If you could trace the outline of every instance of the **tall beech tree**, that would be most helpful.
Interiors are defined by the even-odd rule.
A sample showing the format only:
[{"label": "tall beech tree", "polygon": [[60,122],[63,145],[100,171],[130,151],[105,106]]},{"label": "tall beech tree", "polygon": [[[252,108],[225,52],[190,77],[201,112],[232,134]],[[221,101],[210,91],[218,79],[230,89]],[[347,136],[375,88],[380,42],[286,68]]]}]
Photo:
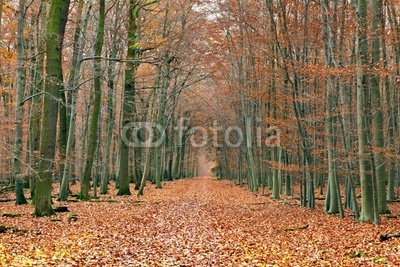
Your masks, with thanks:
[{"label": "tall beech tree", "polygon": [[[130,0],[129,4],[127,32],[128,36],[127,47],[127,56],[128,60],[126,64],[126,68],[124,74],[125,80],[124,82],[122,115],[122,127],[131,125],[130,129],[126,129],[124,138],[120,140],[119,149],[119,168],[118,172],[119,186],[118,195],[131,195],[129,185],[130,180],[129,175],[129,163],[131,139],[133,123],[137,122],[139,117],[135,101],[138,93],[136,84],[137,76],[137,70],[141,63],[141,59],[138,58],[145,50],[150,49],[144,47],[139,43],[141,34],[141,28],[139,24],[139,17],[142,10],[158,2],[158,0],[148,1],[144,1]],[[145,183],[149,166],[145,166],[140,178],[138,170],[140,162],[141,152],[141,145],[135,144],[133,150],[134,160],[134,170],[137,181],[136,182],[136,187],[139,191],[138,196],[143,192],[143,187]],[[151,136],[146,138],[150,144],[152,139],[152,138]],[[149,114],[148,110],[144,113]],[[148,152],[146,158],[150,155]],[[145,107],[149,108],[148,104]],[[145,114],[142,116],[146,118]],[[150,119],[145,121],[152,121]]]},{"label": "tall beech tree", "polygon": [[[71,99],[70,104],[69,124],[68,131],[68,138],[66,146],[66,161],[64,167],[59,196],[59,201],[66,201],[68,196],[69,187],[68,185],[71,177],[72,161],[72,151],[75,140],[76,119],[78,90],[77,86],[78,86],[79,77],[78,75],[81,69],[82,63],[83,46],[85,42],[85,35],[88,23],[88,20],[92,6],[89,1],[85,16],[77,19],[80,20],[75,29],[74,38],[74,42],[71,66],[72,66],[69,74],[68,83],[68,89],[72,91],[70,95]],[[82,13],[85,1],[81,0],[78,5],[78,14]]]},{"label": "tall beech tree", "polygon": [[[371,136],[373,136],[374,143],[379,146],[375,149],[379,149],[381,145],[382,118],[381,113],[372,115],[372,110],[376,112],[377,110],[376,106],[380,107],[380,103],[375,103],[381,100],[379,94],[375,90],[379,90],[379,77],[368,73],[370,55],[368,45],[368,28],[369,23],[368,12],[368,2],[364,0],[357,0],[357,64],[358,68],[357,75],[357,121],[360,169],[361,189],[361,212],[360,221],[372,221],[379,224],[379,203],[383,201],[379,197],[380,193],[377,185],[378,181],[377,176],[377,170],[380,172],[379,179],[385,179],[381,175],[385,173],[380,169],[384,166],[375,166],[375,164],[383,164],[380,151],[376,154],[374,153],[371,141]],[[374,13],[372,26],[377,32],[378,36],[375,35],[373,41],[373,62],[377,64],[380,56],[379,31],[378,29],[381,22],[379,13],[381,9],[377,0],[372,1]],[[371,100],[372,92],[377,99]],[[371,134],[371,126],[373,131],[377,131]],[[384,194],[384,201],[386,201],[386,194]],[[381,203],[383,208],[386,204]],[[373,125],[371,122],[374,116]],[[374,167],[377,167],[374,172]]]},{"label": "tall beech tree", "polygon": [[[98,123],[100,114],[101,98],[101,78],[102,72],[101,63],[101,59],[100,59],[103,46],[104,38],[105,12],[105,0],[99,0],[99,13],[97,30],[97,34],[94,46],[94,79],[94,96],[91,120],[90,124],[88,149],[86,159],[84,171],[83,176],[81,180],[81,185],[80,198],[85,199],[89,199],[90,181],[92,174],[92,168],[96,150],[98,139],[98,127],[99,127]],[[97,187],[97,184],[92,185]]]},{"label": "tall beech tree", "polygon": [[[335,174],[334,149],[334,120],[335,90],[336,78],[330,73],[332,68],[337,67],[337,59],[334,53],[338,50],[334,46],[337,42],[334,34],[332,30],[334,21],[332,21],[332,10],[327,0],[321,1],[322,25],[324,45],[324,50],[325,58],[328,69],[326,96],[326,133],[328,161],[328,189],[325,208],[328,213],[337,213],[340,211],[343,218],[343,210],[338,208],[342,206],[338,204],[341,202],[339,187],[336,175]],[[332,1],[334,6],[337,5],[337,1]]]},{"label": "tall beech tree", "polygon": [[[108,103],[107,107],[108,115],[108,122],[106,126],[107,131],[106,136],[106,142],[104,154],[104,159],[102,172],[102,176],[100,186],[100,194],[107,194],[110,177],[111,172],[110,167],[111,160],[113,155],[111,150],[113,133],[115,124],[116,102],[116,61],[109,61],[109,64],[107,70]],[[121,23],[121,19],[118,15],[118,18],[113,20],[112,28],[109,29],[109,34],[111,39],[116,40],[118,36],[118,30]],[[116,58],[118,51],[118,42],[114,41],[116,42],[111,42],[109,50],[109,58]],[[122,10],[120,1],[117,1],[115,7],[115,14],[119,14]],[[134,156],[134,159],[138,158]]]},{"label": "tall beech tree", "polygon": [[373,34],[371,55],[372,53],[371,68],[372,73],[370,82],[371,104],[372,122],[371,126],[372,130],[373,160],[373,164],[375,169],[376,183],[376,191],[378,206],[376,207],[379,213],[388,213],[389,211],[386,200],[387,196],[387,191],[386,187],[387,181],[386,162],[384,150],[385,149],[384,130],[384,122],[382,106],[381,89],[381,81],[379,72],[373,70],[380,70],[382,65],[382,58],[381,45],[383,21],[382,4],[382,0],[372,0],[372,23],[371,30]]},{"label": "tall beech tree", "polygon": [[13,168],[14,170],[13,174],[15,177],[16,201],[17,206],[18,205],[27,203],[24,195],[23,188],[22,170],[23,132],[22,126],[23,122],[23,108],[22,103],[25,84],[25,76],[26,74],[24,66],[25,57],[24,44],[24,32],[26,8],[26,0],[20,0],[18,8],[19,12],[18,23],[17,50],[17,71],[16,94],[15,120],[14,149],[13,153],[14,155],[14,164]]},{"label": "tall beech tree", "polygon": [[43,120],[44,122],[41,128],[40,157],[38,172],[38,177],[36,181],[35,207],[34,214],[37,216],[47,216],[53,214],[51,195],[52,183],[52,177],[54,165],[54,158],[56,147],[57,124],[59,103],[59,96],[64,88],[63,82],[62,55],[62,47],[70,2],[69,0],[51,0],[49,14],[48,23],[46,33],[46,75],[44,96],[43,109]]},{"label": "tall beech tree", "polygon": [[[138,56],[140,52],[137,44],[138,32],[138,24],[139,14],[141,7],[137,0],[130,0],[129,4],[127,32],[128,33],[127,52],[127,57],[129,61],[126,63],[125,76],[123,95],[122,120],[122,126],[124,127],[130,123],[136,118],[135,97],[136,91],[135,93],[136,70],[138,66]],[[118,170],[119,188],[118,195],[131,195],[129,185],[130,180],[129,175],[129,153],[130,149],[128,141],[130,140],[131,129],[126,130],[126,140],[120,140],[119,149],[119,172]]]},{"label": "tall beech tree", "polygon": [[33,48],[32,54],[36,55],[33,59],[32,76],[32,80],[30,93],[35,96],[31,102],[29,120],[29,150],[30,158],[29,162],[33,171],[29,177],[30,193],[33,204],[35,200],[36,181],[37,177],[35,171],[37,171],[39,162],[40,139],[42,112],[42,98],[37,96],[43,91],[45,74],[44,68],[45,56],[45,38],[42,33],[46,29],[47,19],[47,4],[46,0],[41,0],[37,12],[38,15],[35,18],[35,32],[31,33],[33,34],[34,44],[36,44]]},{"label": "tall beech tree", "polygon": [[[399,161],[395,159],[400,150],[395,148],[396,140],[395,136],[396,128],[398,128],[400,116],[397,115],[397,122],[396,119],[396,108],[398,113],[399,104],[395,102],[396,90],[397,87],[391,81],[391,77],[385,77],[385,93],[387,109],[388,123],[388,151],[390,151],[390,156],[388,159],[389,163],[388,164],[389,168],[388,173],[388,187],[387,200],[395,200],[396,169],[398,174]],[[400,59],[400,33],[399,20],[396,15],[396,8],[393,1],[388,1],[386,6],[389,27],[388,27],[392,33],[390,40],[384,40],[387,38],[382,38],[383,67],[386,68],[389,66],[388,54],[391,52],[389,50],[393,51],[395,60],[395,64],[399,65]],[[382,23],[382,27],[381,31],[385,34],[385,23]],[[386,46],[391,40],[394,44],[391,48]],[[400,75],[400,68],[395,71],[396,75]]]}]

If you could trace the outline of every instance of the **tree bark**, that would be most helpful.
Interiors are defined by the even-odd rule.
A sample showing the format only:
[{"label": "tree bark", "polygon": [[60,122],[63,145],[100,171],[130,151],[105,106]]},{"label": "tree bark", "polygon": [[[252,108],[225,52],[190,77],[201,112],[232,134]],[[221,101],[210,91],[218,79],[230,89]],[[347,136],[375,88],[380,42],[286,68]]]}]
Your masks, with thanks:
[{"label": "tree bark", "polygon": [[[393,156],[389,160],[388,185],[388,189],[387,200],[395,200],[396,169],[396,162],[398,162],[394,156],[399,152],[395,147],[394,139],[396,130],[396,125],[399,126],[399,122],[396,122],[396,102],[392,100],[396,94],[395,90],[396,85],[392,83],[390,86],[386,85],[386,101],[388,109],[388,137],[389,141],[388,143],[390,152]],[[397,44],[392,46],[395,57],[395,64],[399,65],[400,61],[400,30],[398,18],[396,14],[395,5],[393,1],[389,1],[387,5],[386,4],[387,10],[388,18],[390,29],[393,33],[393,42]],[[387,63],[386,48],[384,43],[382,49],[384,57],[384,68],[387,68]],[[395,75],[400,76],[400,70],[398,68]],[[388,81],[389,77],[386,77],[385,85]],[[397,107],[399,114],[400,112],[400,106]],[[384,26],[381,31],[384,32]]]},{"label": "tree bark", "polygon": [[[333,117],[334,109],[333,111],[334,103],[334,77],[328,73],[326,95],[326,133],[328,161],[328,185],[325,209],[329,214],[334,214],[339,212],[339,205],[337,191],[338,185],[335,173],[334,156],[334,144],[333,137],[334,139],[333,127],[334,121]],[[324,49],[325,59],[329,72],[335,65],[334,44],[332,28],[331,10],[327,0],[321,0],[322,26],[322,35],[324,42]]]},{"label": "tree bark", "polygon": [[[94,56],[97,57],[94,61],[94,97],[92,113],[91,119],[90,126],[87,157],[84,170],[84,174],[81,180],[81,185],[80,198],[85,199],[89,199],[90,181],[92,174],[92,168],[96,150],[98,139],[98,123],[100,114],[101,98],[101,60],[100,58],[102,50],[104,38],[105,12],[105,0],[99,0],[99,18],[97,30],[97,35],[96,40],[94,46]],[[93,186],[97,186],[95,183]]]},{"label": "tree bark", "polygon": [[370,83],[371,99],[373,100],[371,104],[372,120],[372,129],[373,149],[375,169],[376,179],[376,188],[378,200],[378,213],[390,213],[387,205],[386,196],[386,189],[387,177],[385,160],[386,162],[385,152],[384,127],[384,123],[380,90],[380,75],[374,71],[380,69],[381,59],[381,37],[383,24],[382,19],[382,0],[374,0],[372,3],[372,29],[373,34],[372,47],[372,67],[371,65],[372,75]]},{"label": "tree bark", "polygon": [[41,133],[39,171],[39,176],[36,182],[35,208],[34,213],[37,216],[46,216],[54,214],[51,197],[53,164],[56,147],[56,137],[59,101],[59,95],[63,88],[63,79],[62,62],[61,57],[63,40],[68,14],[70,0],[51,0],[46,36],[46,52],[47,60],[46,69],[45,94],[43,112],[43,121],[47,121],[42,126]]},{"label": "tree bark", "polygon": [[22,103],[25,84],[25,77],[26,73],[23,64],[25,59],[24,46],[24,31],[26,8],[26,0],[19,0],[18,34],[17,39],[17,72],[16,95],[15,120],[14,146],[13,150],[14,158],[13,174],[15,178],[16,200],[16,205],[26,204],[27,202],[23,192],[22,167],[23,131],[23,108]]},{"label": "tree bark", "polygon": [[361,203],[362,210],[360,216],[360,221],[373,221],[375,212],[374,201],[374,194],[372,170],[370,159],[370,145],[368,141],[369,130],[368,125],[368,121],[370,121],[369,101],[370,97],[368,91],[368,78],[366,73],[366,69],[368,65],[368,59],[367,28],[367,0],[357,0],[356,7],[357,11],[357,68],[357,122],[359,153],[359,164],[362,196]]},{"label": "tree bark", "polygon": [[[116,64],[114,61],[109,62],[108,71],[108,118],[105,150],[102,175],[100,187],[100,194],[107,194],[110,177],[111,146],[112,144],[113,131],[115,123],[115,81],[115,72]],[[111,58],[115,58],[117,55],[117,51],[116,42],[112,42],[110,50],[111,50],[110,55]],[[115,18],[114,26],[113,24],[114,30],[113,36],[115,39],[117,35],[117,31],[119,24],[119,20]],[[120,12],[120,5],[119,0],[116,5],[116,13]]]},{"label": "tree bark", "polygon": [[[41,0],[38,13],[41,15],[37,17],[36,26],[37,24],[36,33],[36,43],[42,45],[36,45],[34,53],[38,55],[34,60],[34,65],[32,75],[33,85],[30,93],[33,95],[43,91],[45,74],[44,68],[45,56],[45,48],[42,43],[44,38],[41,33],[42,27],[44,30],[47,22],[47,10],[45,0]],[[41,125],[42,109],[42,97],[34,97],[32,101],[29,120],[30,140],[30,162],[31,166],[34,171],[38,170],[39,158]],[[35,197],[36,181],[37,177],[35,173],[30,176],[30,194],[33,205],[35,201]]]},{"label": "tree bark", "polygon": [[[122,110],[122,127],[127,126],[136,117],[135,98],[135,91],[136,71],[138,63],[132,61],[137,58],[139,51],[136,45],[137,41],[138,33],[137,21],[139,17],[140,7],[137,2],[137,0],[130,0],[129,5],[128,37],[128,49],[127,56],[131,61],[126,63],[124,91]],[[130,182],[129,173],[129,144],[121,139],[120,144],[120,160],[118,177],[119,181],[119,188],[118,195],[130,195],[129,180]],[[131,132],[129,129],[126,133],[126,140],[130,141]]]},{"label": "tree bark", "polygon": [[[83,51],[82,51],[84,44],[85,39],[84,37],[87,27],[88,18],[90,13],[91,7],[91,2],[90,2],[84,19],[82,18],[83,23],[80,22],[75,29],[74,38],[74,43],[72,59],[72,66],[68,82],[68,89],[72,90],[71,94],[70,107],[70,114],[68,114],[69,121],[68,134],[68,138],[66,146],[66,160],[62,174],[62,179],[59,196],[59,201],[66,201],[67,199],[69,189],[69,182],[71,175],[72,164],[71,161],[72,161],[71,157],[73,148],[73,144],[75,140],[76,112],[76,106],[78,90],[76,87],[78,83],[78,74],[81,68],[81,60]],[[78,7],[78,14],[82,13],[84,0],[80,0]]]}]

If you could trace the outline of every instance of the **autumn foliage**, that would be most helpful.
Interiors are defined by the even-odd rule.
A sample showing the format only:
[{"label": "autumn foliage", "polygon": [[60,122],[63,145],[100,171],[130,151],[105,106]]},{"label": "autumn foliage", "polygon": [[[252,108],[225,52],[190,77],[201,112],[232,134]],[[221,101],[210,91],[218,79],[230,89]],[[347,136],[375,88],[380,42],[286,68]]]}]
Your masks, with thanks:
[{"label": "autumn foliage", "polygon": [[[325,214],[322,210],[322,202],[318,201],[316,210],[300,208],[292,198],[286,198],[276,201],[271,200],[269,196],[256,195],[228,181],[220,181],[210,177],[199,177],[191,179],[163,183],[163,190],[157,190],[151,187],[147,188],[144,196],[139,199],[128,197],[115,197],[116,191],[110,188],[110,196],[104,196],[89,202],[73,202],[63,203],[55,202],[55,206],[67,205],[69,212],[61,213],[48,218],[31,218],[33,207],[27,206],[16,206],[12,203],[2,203],[2,215],[6,213],[19,213],[19,217],[0,217],[0,225],[5,225],[10,228],[4,233],[0,233],[0,266],[201,266],[394,266],[400,263],[398,257],[400,246],[400,239],[393,239],[383,242],[379,241],[379,234],[398,231],[398,218],[384,217],[380,226],[359,223],[348,217],[343,219]],[[391,203],[391,209],[395,215],[400,212],[400,205]]]},{"label": "autumn foliage", "polygon": [[[9,266],[49,265],[72,266],[325,266],[398,265],[399,234],[400,132],[400,1],[276,0],[228,0],[224,1],[172,0],[30,1],[1,1],[0,40],[0,195],[0,265]],[[25,203],[25,196],[35,208],[36,217],[32,217],[32,207],[15,205]],[[53,214],[59,206],[66,206],[69,212]],[[394,237],[381,243],[379,235]]]}]

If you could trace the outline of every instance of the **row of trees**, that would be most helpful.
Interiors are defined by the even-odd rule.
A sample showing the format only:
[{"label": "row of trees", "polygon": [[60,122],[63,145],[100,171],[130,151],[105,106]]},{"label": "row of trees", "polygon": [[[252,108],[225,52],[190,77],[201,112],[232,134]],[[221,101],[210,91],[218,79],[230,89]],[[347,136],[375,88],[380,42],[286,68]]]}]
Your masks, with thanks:
[{"label": "row of trees", "polygon": [[[215,150],[218,167],[214,169],[222,177],[236,177],[238,185],[246,181],[252,192],[267,187],[272,190],[272,198],[279,198],[281,192],[291,196],[293,182],[299,182],[301,205],[315,208],[315,187],[326,188],[325,210],[330,213],[342,213],[344,208],[352,209],[356,218],[362,221],[379,221],[379,214],[389,212],[387,202],[396,198],[395,190],[399,180],[400,128],[399,75],[400,46],[399,5],[398,1],[364,0],[353,1],[325,0],[318,1],[300,0],[255,1],[232,0],[220,2],[214,6],[213,16],[218,23],[213,38],[218,40],[219,49],[224,52],[212,56],[215,67],[222,71],[214,72],[218,86],[224,90],[214,93],[220,100],[220,105],[231,108],[218,117],[221,138],[230,125],[235,125],[242,129],[242,135],[232,134],[232,138],[245,140],[237,147],[222,146]],[[357,201],[359,185],[361,189],[361,214]]]},{"label": "row of trees", "polygon": [[[3,18],[1,24],[5,26],[1,38],[1,73],[2,115],[6,126],[2,130],[2,173],[10,175],[2,177],[2,182],[15,182],[17,205],[26,203],[22,185],[29,182],[32,201],[35,205],[35,216],[53,215],[52,202],[52,183],[57,179],[60,183],[59,200],[66,201],[71,181],[80,180],[79,198],[86,199],[98,195],[98,185],[102,194],[107,194],[109,179],[116,180],[120,195],[131,195],[129,183],[134,182],[140,196],[147,180],[162,188],[161,179],[171,179],[197,175],[198,152],[189,145],[190,128],[201,108],[197,84],[206,78],[200,56],[208,49],[200,41],[202,18],[196,8],[195,1],[160,1],[124,0],[32,1],[20,0],[1,3]],[[157,140],[163,140],[156,146],[151,145]]]},{"label": "row of trees", "polygon": [[[281,193],[293,195],[293,184],[300,184],[300,204],[314,209],[316,189],[326,194],[325,211],[344,215],[344,208],[352,209],[357,219],[379,223],[379,214],[388,212],[387,200],[395,200],[399,174],[400,132],[399,70],[400,58],[400,18],[398,1],[298,0],[255,1],[247,0],[211,1],[151,0],[129,0],[25,1],[2,1],[1,62],[1,115],[3,119],[1,159],[2,169],[14,171],[8,178],[16,179],[17,203],[24,203],[22,184],[28,176],[36,215],[51,215],[51,184],[56,179],[61,181],[60,200],[67,200],[69,182],[78,178],[81,182],[80,199],[91,198],[91,180],[94,187],[93,195],[107,193],[108,180],[116,178],[120,195],[130,194],[129,183],[134,182],[140,196],[147,180],[161,188],[161,180],[196,175],[198,151],[189,141],[201,139],[204,132],[192,132],[197,126],[207,127],[209,142],[206,152],[209,159],[219,163],[215,170],[221,178],[235,179],[239,185],[246,182],[252,191],[271,189],[272,197],[279,198]],[[158,140],[163,140],[157,147],[151,145]],[[361,213],[357,197],[361,195]]]}]

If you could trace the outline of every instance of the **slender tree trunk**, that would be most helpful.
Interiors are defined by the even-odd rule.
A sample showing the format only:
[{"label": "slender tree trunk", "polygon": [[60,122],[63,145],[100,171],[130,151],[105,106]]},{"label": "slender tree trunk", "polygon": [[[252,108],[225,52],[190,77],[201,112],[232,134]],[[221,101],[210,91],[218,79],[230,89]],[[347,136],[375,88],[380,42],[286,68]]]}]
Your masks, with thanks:
[{"label": "slender tree trunk", "polygon": [[333,125],[332,110],[333,102],[332,98],[333,90],[332,86],[333,80],[332,82],[332,77],[328,77],[327,94],[327,120],[326,124],[327,134],[326,140],[327,138],[328,162],[328,184],[329,198],[326,198],[327,203],[329,200],[328,208],[327,212],[333,214],[339,212],[339,205],[337,191],[336,189],[338,188],[337,179],[335,172],[334,157],[334,146],[333,135],[334,137],[333,129]]},{"label": "slender tree trunk", "polygon": [[[381,101],[380,86],[380,77],[379,73],[373,73],[371,78],[370,85],[372,104],[371,102],[372,116],[372,129],[373,147],[375,170],[377,184],[376,186],[378,201],[378,213],[386,213],[390,212],[387,205],[386,196],[386,189],[387,177],[385,160],[386,161],[385,153],[384,126],[383,114]],[[373,34],[372,47],[372,69],[379,69],[381,63],[381,31],[383,26],[382,23],[382,0],[374,0],[372,3],[372,30]]]},{"label": "slender tree trunk", "polygon": [[[327,83],[326,103],[327,107],[326,110],[326,133],[328,161],[328,185],[325,208],[328,213],[334,214],[339,212],[339,205],[337,191],[338,185],[335,173],[334,156],[334,136],[333,127],[334,121],[333,117],[334,97],[334,79],[331,74],[328,74]],[[322,0],[321,3],[322,20],[323,30],[324,48],[326,63],[328,67],[328,71],[334,67],[335,56],[334,53],[334,44],[332,28],[332,19],[330,6],[326,0]]]},{"label": "slender tree trunk", "polygon": [[175,126],[174,118],[172,114],[171,121],[171,122],[167,128],[166,137],[166,154],[167,152],[166,159],[166,177],[165,177],[168,181],[172,181],[172,169],[173,165],[174,145],[174,137],[175,135],[173,130]]},{"label": "slender tree trunk", "polygon": [[67,20],[70,0],[51,0],[46,37],[46,43],[47,47],[46,52],[47,59],[46,70],[45,96],[44,101],[43,114],[45,123],[42,126],[41,133],[39,171],[39,176],[36,182],[35,209],[34,214],[37,216],[44,216],[54,214],[51,197],[53,163],[56,147],[56,139],[58,108],[58,101],[60,92],[63,88],[63,81],[62,62],[61,58],[63,39]]},{"label": "slender tree trunk", "polygon": [[16,204],[19,205],[27,203],[23,190],[22,170],[22,166],[23,132],[22,126],[23,122],[23,107],[21,103],[23,96],[25,84],[25,77],[26,73],[23,64],[25,59],[24,46],[24,31],[26,8],[26,0],[19,0],[19,12],[18,25],[17,48],[17,72],[16,95],[15,120],[14,149],[13,148],[14,160],[14,175],[15,179],[16,199]]},{"label": "slender tree trunk", "polygon": [[[66,157],[66,149],[68,138],[69,117],[67,114],[67,110],[69,109],[66,96],[67,94],[71,94],[67,91],[61,91],[60,94],[59,118],[58,125],[59,123],[58,142],[58,149],[59,151],[58,158],[59,156],[58,165],[59,174],[58,175],[60,180],[60,184],[62,183],[62,179],[64,175],[63,173],[65,165]],[[80,14],[82,13],[77,13]]]},{"label": "slender tree trunk", "polygon": [[[100,194],[107,194],[110,177],[111,147],[113,134],[113,130],[115,125],[115,79],[115,75],[116,63],[113,61],[109,63],[108,70],[108,117],[105,152],[104,157],[102,176],[100,188]],[[114,41],[111,45],[111,50],[110,57],[114,59],[117,55],[117,49],[116,44]],[[118,21],[116,18],[114,25],[114,31],[116,32],[118,28]],[[121,11],[120,10],[119,0],[116,7],[117,12]],[[116,33],[112,36],[116,37]]]},{"label": "slender tree trunk", "polygon": [[[83,176],[81,180],[81,188],[80,197],[83,199],[89,199],[90,180],[92,173],[92,168],[96,150],[98,139],[98,123],[101,110],[100,111],[101,101],[101,75],[102,70],[101,65],[101,59],[94,59],[94,100],[90,128],[88,146],[88,150],[86,162]],[[99,0],[100,7],[99,8],[99,19],[97,31],[97,35],[96,40],[94,46],[94,56],[97,57],[101,56],[102,49],[103,45],[104,35],[105,13],[105,0]],[[95,183],[94,186],[98,186]]]},{"label": "slender tree trunk", "polygon": [[[71,156],[72,156],[73,145],[75,141],[76,111],[76,105],[78,94],[78,88],[76,88],[78,81],[78,74],[81,68],[82,49],[84,45],[84,35],[86,31],[88,19],[90,13],[91,7],[91,3],[89,3],[85,18],[81,21],[75,29],[74,40],[74,45],[72,59],[72,66],[68,82],[68,89],[73,91],[71,92],[70,109],[70,114],[68,114],[69,121],[68,134],[68,138],[66,148],[66,160],[64,168],[59,196],[59,201],[66,201],[67,199],[69,189],[69,181],[71,176],[72,162]],[[78,14],[82,14],[83,6],[84,1],[80,0],[78,7]]]},{"label": "slender tree trunk", "polygon": [[[157,137],[165,141],[165,137],[167,125],[166,126],[165,116],[167,100],[167,94],[169,86],[171,79],[171,69],[170,65],[173,59],[168,57],[164,60],[166,61],[164,66],[165,70],[160,70],[161,73],[158,75],[163,77],[159,101],[158,120],[159,125],[161,125],[164,131]],[[155,180],[156,184],[156,188],[162,188],[161,180],[162,178],[162,170],[163,170],[161,161],[158,165],[154,166],[157,168]],[[155,156],[159,161],[161,158],[163,153],[161,144],[155,148]]]},{"label": "slender tree trunk", "polygon": [[[396,104],[393,100],[396,94],[395,91],[395,85],[390,85],[392,86],[385,85],[386,93],[386,101],[388,109],[388,139],[389,150],[391,154],[396,155],[397,151],[395,147],[394,141],[396,125],[399,126],[398,121],[396,124]],[[395,10],[395,5],[392,1],[388,1],[387,8],[388,19],[390,27],[390,29],[393,33],[393,42],[397,44],[392,46],[395,56],[395,64],[399,65],[400,61],[400,29],[398,19]],[[396,178],[398,175],[396,177],[396,160],[395,156],[389,159],[388,184],[388,191],[387,200],[395,200],[395,190]],[[387,66],[387,60],[385,42],[383,42],[382,50],[384,58],[384,68],[388,67]],[[400,76],[400,70],[398,68],[395,75]],[[385,84],[388,83],[388,78],[386,78]],[[400,106],[398,106],[398,112],[400,112]],[[384,27],[382,27],[382,31],[384,34]],[[383,22],[382,25],[386,25]]]},{"label": "slender tree trunk", "polygon": [[147,137],[147,146],[146,144],[147,150],[146,152],[145,163],[142,177],[141,178],[139,189],[137,195],[138,197],[144,194],[144,189],[146,182],[146,180],[149,174],[150,170],[151,155],[152,155],[150,147],[150,145],[153,139],[153,133],[154,132],[150,131]]},{"label": "slender tree trunk", "polygon": [[63,174],[60,190],[59,197],[59,201],[66,201],[68,196],[68,190],[69,180],[71,173],[71,164],[72,144],[74,141],[75,128],[76,114],[76,109],[77,93],[75,90],[72,94],[70,121],[69,126],[70,124],[69,130],[66,151],[66,163],[64,166],[64,170],[62,174]]},{"label": "slender tree trunk", "polygon": [[175,151],[173,158],[173,166],[172,177],[173,179],[177,179],[181,178],[181,169],[182,159],[183,157],[181,152],[185,150],[182,147],[184,146],[185,134],[187,130],[188,120],[187,115],[186,113],[184,118],[179,118],[179,122],[177,127],[177,131],[178,133],[176,136],[174,149]]},{"label": "slender tree trunk", "polygon": [[114,90],[115,69],[115,65],[111,64],[109,67],[109,71],[108,90],[109,88],[108,97],[108,116],[109,114],[107,126],[106,143],[104,158],[102,177],[101,181],[100,190],[100,194],[107,194],[109,179],[110,181],[110,174],[111,148],[113,132],[114,127],[115,123],[115,94]]},{"label": "slender tree trunk", "polygon": [[58,168],[59,172],[57,176],[61,184],[65,165],[66,155],[66,150],[68,134],[67,115],[67,107],[66,92],[62,91],[64,92],[60,92],[59,118],[59,123],[58,144],[58,151],[59,149],[58,157],[59,155]]},{"label": "slender tree trunk", "polygon": [[[292,180],[290,175],[288,171],[286,174],[285,172],[285,194],[288,196],[292,195]],[[288,155],[286,155],[286,165],[292,164],[291,163],[290,156]]]},{"label": "slender tree trunk", "polygon": [[[279,183],[280,178],[278,175],[278,170],[277,166],[273,166],[272,169],[272,198],[275,199],[279,199],[280,195],[280,181]],[[272,160],[274,165],[277,165],[278,163],[278,149],[279,148],[275,147],[271,149],[272,151]]]},{"label": "slender tree trunk", "polygon": [[[42,28],[45,28],[47,16],[47,10],[45,0],[41,0],[38,13],[41,15],[37,17],[36,26],[36,43],[41,45],[36,45],[34,52],[37,56],[34,61],[32,76],[33,83],[31,93],[33,95],[43,91],[44,80],[45,76],[44,65],[44,59],[45,49],[42,43],[44,38],[41,33]],[[37,172],[39,161],[40,140],[42,108],[42,97],[34,97],[32,101],[29,118],[30,144],[30,163],[33,170]],[[35,191],[37,174],[35,173],[30,176],[30,194],[32,201],[32,205],[34,205],[35,199]]]},{"label": "slender tree trunk", "polygon": [[374,197],[373,179],[370,158],[370,146],[368,140],[369,129],[367,124],[370,119],[369,116],[369,98],[367,77],[366,70],[369,56],[368,55],[367,32],[367,0],[357,0],[357,24],[358,28],[357,45],[357,65],[358,69],[357,74],[357,122],[359,153],[359,164],[360,170],[361,190],[362,196],[361,203],[362,211],[361,209],[360,221],[374,221]]},{"label": "slender tree trunk", "polygon": [[[281,177],[279,174],[278,166],[278,162],[280,162],[280,159],[278,159],[279,148],[276,146],[271,148],[270,148],[272,159],[271,159],[273,163],[272,170],[272,198],[275,199],[279,199],[280,195],[281,187]],[[270,106],[270,110],[272,119],[277,119],[277,94],[275,86],[275,81],[273,78],[271,82],[270,81],[271,87],[271,91],[272,101],[273,101]],[[271,68],[274,69],[274,63],[271,63]],[[272,48],[271,50],[273,51],[276,49]]]}]

